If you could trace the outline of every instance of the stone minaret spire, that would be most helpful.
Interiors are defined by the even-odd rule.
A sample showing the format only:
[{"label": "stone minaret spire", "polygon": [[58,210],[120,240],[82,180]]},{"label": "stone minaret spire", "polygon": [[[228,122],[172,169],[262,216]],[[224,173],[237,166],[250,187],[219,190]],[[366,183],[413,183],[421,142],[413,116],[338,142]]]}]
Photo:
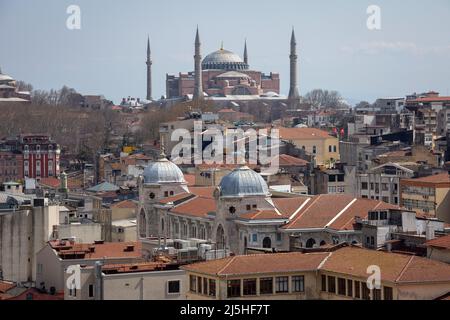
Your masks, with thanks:
[{"label": "stone minaret spire", "polygon": [[247,42],[245,39],[244,52],[244,56],[243,54],[244,59],[244,63],[248,65],[248,57],[247,46]]},{"label": "stone minaret spire", "polygon": [[294,30],[293,28],[292,31],[290,46],[290,81],[289,100],[298,100],[300,95],[299,94],[298,86],[297,81],[297,59],[298,57],[296,51],[296,40]]},{"label": "stone minaret spire", "polygon": [[147,59],[146,63],[147,67],[147,92],[146,99],[150,101],[152,100],[152,80],[151,70],[152,62],[151,58],[150,41],[148,36],[147,49]]},{"label": "stone minaret spire", "polygon": [[195,83],[194,92],[193,96],[194,100],[201,99],[203,98],[202,77],[202,67],[201,62],[202,58],[201,53],[201,44],[199,34],[198,25],[197,28],[195,40],[195,53],[194,57],[195,65]]}]

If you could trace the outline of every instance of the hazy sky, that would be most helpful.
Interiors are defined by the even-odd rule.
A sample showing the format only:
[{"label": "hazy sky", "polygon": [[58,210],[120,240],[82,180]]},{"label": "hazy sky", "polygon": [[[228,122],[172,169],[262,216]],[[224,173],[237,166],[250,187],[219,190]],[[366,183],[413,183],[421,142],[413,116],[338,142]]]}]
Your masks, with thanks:
[{"label": "hazy sky", "polygon": [[[84,94],[103,94],[117,103],[125,96],[146,97],[146,37],[150,34],[153,64],[153,86],[154,98],[165,93],[165,74],[192,71],[195,28],[199,24],[203,56],[219,48],[222,40],[225,48],[242,55],[245,37],[248,43],[249,63],[253,70],[280,72],[282,93],[287,95],[289,82],[289,44],[291,28],[295,26],[299,56],[299,80],[301,93],[317,88],[338,90],[351,101],[363,99],[371,101],[378,97],[403,96],[415,91],[436,90],[444,94],[450,94],[450,0],[370,0],[324,0],[318,1],[280,0],[229,0],[225,1],[203,0],[38,0],[0,0],[0,66],[4,72],[18,79],[32,83],[35,88],[42,89],[59,88],[65,84]],[[373,4],[381,7],[381,31],[371,31],[366,27],[367,7]],[[67,7],[73,3],[81,7],[81,30],[66,29]]]}]

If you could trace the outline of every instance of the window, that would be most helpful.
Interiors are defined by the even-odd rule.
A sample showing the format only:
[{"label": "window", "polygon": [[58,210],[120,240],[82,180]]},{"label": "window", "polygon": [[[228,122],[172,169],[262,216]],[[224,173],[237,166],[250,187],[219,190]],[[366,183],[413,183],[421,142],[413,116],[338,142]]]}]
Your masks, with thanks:
[{"label": "window", "polygon": [[316,154],[317,152],[317,147],[315,146],[313,146],[313,154]]},{"label": "window", "polygon": [[352,297],[353,295],[353,281],[349,279],[347,281],[347,296]]},{"label": "window", "polygon": [[367,190],[368,188],[368,183],[366,182],[362,182],[361,190],[362,189],[363,190]]},{"label": "window", "polygon": [[358,298],[359,300],[360,296],[360,283],[359,281],[355,281],[355,298]]},{"label": "window", "polygon": [[174,195],[174,191],[170,191],[170,196],[173,196]]},{"label": "window", "polygon": [[197,292],[200,294],[202,294],[202,277],[197,277]]},{"label": "window", "polygon": [[243,292],[244,296],[251,296],[256,295],[256,279],[244,279],[243,282]]},{"label": "window", "polygon": [[239,297],[240,295],[240,291],[241,281],[239,280],[229,280],[227,283],[227,296],[228,298]]},{"label": "window", "polygon": [[282,240],[282,234],[281,233],[277,233],[276,236],[276,238],[277,242],[281,242]]},{"label": "window", "polygon": [[203,294],[206,295],[208,294],[207,290],[208,290],[207,284],[208,286],[208,280],[207,278],[203,278]]},{"label": "window", "polygon": [[330,144],[329,149],[330,154],[332,151],[332,146]]},{"label": "window", "polygon": [[92,284],[90,284],[89,287],[89,296],[90,298],[94,297],[94,288]]},{"label": "window", "polygon": [[384,300],[393,300],[393,288],[391,287],[383,287],[384,295]]},{"label": "window", "polygon": [[216,280],[210,279],[209,280],[209,296],[216,296]]},{"label": "window", "polygon": [[381,300],[381,289],[373,289],[373,300]]},{"label": "window", "polygon": [[336,153],[337,151],[337,146],[333,146],[333,152]]},{"label": "window", "polygon": [[322,292],[326,292],[327,290],[326,276],[324,275],[322,275],[321,278],[321,290]]},{"label": "window", "polygon": [[168,191],[165,191],[164,193],[164,197],[168,197],[169,195]]},{"label": "window", "polygon": [[284,293],[288,292],[288,277],[276,277],[276,293]]},{"label": "window", "polygon": [[293,276],[292,279],[292,291],[295,292],[304,292],[304,276]]},{"label": "window", "polygon": [[367,285],[366,283],[361,282],[362,295],[362,299],[365,300],[370,300],[370,290]]},{"label": "window", "polygon": [[342,296],[346,295],[346,280],[342,278],[338,278],[338,294],[340,295],[344,295]]},{"label": "window", "polygon": [[248,211],[252,210],[251,209],[251,205],[246,205],[247,212]]},{"label": "window", "polygon": [[261,295],[268,294],[273,294],[273,278],[261,278],[260,281],[260,293]]},{"label": "window", "polygon": [[252,234],[252,240],[253,242],[257,242],[258,239],[257,234]]},{"label": "window", "polygon": [[336,292],[336,278],[332,276],[328,276],[328,292],[331,293],[335,294]]},{"label": "window", "polygon": [[192,292],[196,292],[196,284],[197,282],[196,277],[191,275],[190,278],[190,291]]}]

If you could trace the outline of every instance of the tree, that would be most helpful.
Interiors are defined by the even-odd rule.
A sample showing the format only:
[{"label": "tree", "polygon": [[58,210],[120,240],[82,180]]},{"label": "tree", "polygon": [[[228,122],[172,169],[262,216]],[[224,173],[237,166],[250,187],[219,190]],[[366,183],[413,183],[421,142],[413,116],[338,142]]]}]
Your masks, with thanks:
[{"label": "tree", "polygon": [[33,86],[30,84],[20,80],[16,82],[16,87],[18,91],[27,91],[31,93],[33,90]]},{"label": "tree", "polygon": [[306,102],[311,104],[314,108],[340,108],[343,104],[343,99],[339,92],[319,89],[315,89],[305,94],[304,98]]}]

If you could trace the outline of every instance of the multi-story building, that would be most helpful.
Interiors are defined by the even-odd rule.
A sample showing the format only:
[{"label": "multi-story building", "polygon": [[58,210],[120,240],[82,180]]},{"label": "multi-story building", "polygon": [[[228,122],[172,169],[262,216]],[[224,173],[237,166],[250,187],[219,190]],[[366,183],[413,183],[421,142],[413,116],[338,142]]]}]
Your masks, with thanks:
[{"label": "multi-story building", "polygon": [[[80,270],[81,285],[78,289],[74,287],[65,286],[64,291],[65,300],[185,300],[188,286],[187,281],[186,271],[178,269],[178,266],[161,262],[148,262],[125,264],[104,265],[99,258],[99,262],[92,266],[83,266]],[[67,273],[64,278],[67,280],[69,275]]]},{"label": "multi-story building", "polygon": [[340,160],[339,145],[339,141],[337,137],[331,135],[325,131],[313,128],[285,128],[281,127],[279,128],[280,139],[284,140],[293,144],[298,148],[305,150],[309,154],[313,156],[315,160],[315,165],[324,165],[328,162],[332,162]]},{"label": "multi-story building", "polygon": [[419,165],[415,163],[387,163],[371,169],[365,173],[361,173],[357,174],[357,196],[362,198],[380,200],[387,203],[398,205],[400,201],[400,179],[405,178],[414,178]]},{"label": "multi-story building", "polygon": [[[2,149],[8,149],[9,154],[7,154],[5,158],[9,158],[9,170],[13,170],[14,164],[16,168],[14,172],[16,172],[15,177],[19,177],[19,179],[28,178],[33,178],[39,181],[42,178],[57,177],[60,173],[60,146],[52,140],[48,135],[24,134],[16,137],[7,139],[1,142]],[[16,156],[14,161],[13,157],[14,153]],[[0,170],[1,168],[2,162],[0,162]],[[3,165],[7,166],[5,161]]]},{"label": "multi-story building", "polygon": [[[187,271],[189,278],[189,289],[186,299],[231,300],[249,299],[256,300],[380,300],[409,300],[413,299],[432,300],[448,293],[450,286],[450,265],[420,257],[389,253],[352,247],[345,247],[329,253],[288,253],[236,256],[216,261],[203,262],[180,267]],[[367,285],[368,273],[375,266],[380,268],[381,285],[371,288]]]},{"label": "multi-story building", "polygon": [[36,266],[36,258],[37,254],[53,236],[53,226],[58,225],[60,216],[59,210],[59,206],[54,204],[49,204],[48,199],[36,198],[35,196],[22,194],[20,190],[15,188],[12,190],[7,188],[5,192],[0,192],[0,274],[4,280],[22,283],[30,283],[35,281],[37,273]]},{"label": "multi-story building", "polygon": [[415,179],[405,179],[400,181],[401,197],[401,205],[410,210],[413,210],[420,214],[437,218],[450,224],[450,176],[448,172],[439,174]]},{"label": "multi-story building", "polygon": [[8,146],[4,144],[0,144],[0,184],[11,181],[17,181],[23,179],[23,155],[19,152],[15,150],[11,150]]}]

